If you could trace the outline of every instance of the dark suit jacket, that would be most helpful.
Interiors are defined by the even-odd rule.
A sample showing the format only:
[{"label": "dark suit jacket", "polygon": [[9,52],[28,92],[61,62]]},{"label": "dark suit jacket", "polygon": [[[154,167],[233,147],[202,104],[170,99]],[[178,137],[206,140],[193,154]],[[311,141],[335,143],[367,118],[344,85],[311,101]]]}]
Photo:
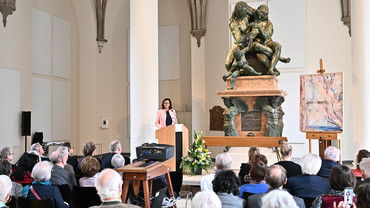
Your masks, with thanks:
[{"label": "dark suit jacket", "polygon": [[356,194],[357,194],[359,187],[364,184],[370,184],[370,178],[365,179],[364,181],[360,181],[358,180],[357,182],[354,190]]},{"label": "dark suit jacket", "polygon": [[[34,189],[37,194],[42,199],[53,199],[56,206],[56,208],[66,208],[68,207],[64,202],[60,192],[58,188],[54,186],[38,184],[37,183],[32,185]],[[27,198],[30,199],[37,199],[30,189]]]},{"label": "dark suit jacket", "polygon": [[59,185],[68,184],[70,188],[71,192],[73,190],[73,186],[76,185],[76,180],[75,175],[59,166],[55,166],[55,164],[52,169],[50,181],[52,185]]},{"label": "dark suit jacket", "polygon": [[109,168],[113,169],[114,168],[111,163],[111,161],[112,157],[117,153],[111,153],[107,155],[102,159],[101,164],[101,169]]},{"label": "dark suit jacket", "polygon": [[289,178],[295,176],[300,175],[302,174],[301,170],[301,166],[298,164],[292,161],[280,161],[276,163],[274,163],[280,165],[285,168],[285,169],[287,172],[287,177]]},{"label": "dark suit jacket", "polygon": [[288,189],[292,195],[299,197],[306,197],[315,198],[321,194],[328,194],[331,189],[328,179],[313,175],[303,174],[301,175],[289,178],[286,185],[284,185],[284,188]]},{"label": "dark suit jacket", "polygon": [[[287,191],[283,189],[269,189],[268,191],[264,193],[256,194],[249,196],[248,199],[247,207],[250,208],[261,208],[262,206],[262,197],[263,197],[268,193],[271,191],[276,190]],[[305,204],[303,200],[304,199],[302,199],[298,197],[293,196],[293,200],[294,199],[296,203],[299,208],[305,208]]]},{"label": "dark suit jacket", "polygon": [[68,158],[67,163],[71,165],[72,166],[74,170],[76,170],[78,166],[78,162],[76,157],[75,157],[68,155]]},{"label": "dark suit jacket", "polygon": [[332,167],[340,165],[340,164],[331,160],[325,159],[324,160],[323,158],[321,167],[318,173],[316,174],[319,176],[326,178],[328,178],[330,174]]}]

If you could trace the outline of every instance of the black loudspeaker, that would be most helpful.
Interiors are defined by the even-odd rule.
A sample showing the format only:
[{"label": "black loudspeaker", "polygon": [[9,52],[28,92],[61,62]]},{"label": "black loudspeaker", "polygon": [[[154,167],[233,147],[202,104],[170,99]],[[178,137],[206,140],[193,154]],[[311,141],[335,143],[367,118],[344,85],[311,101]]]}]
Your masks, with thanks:
[{"label": "black loudspeaker", "polygon": [[24,136],[30,136],[31,134],[31,112],[29,111],[22,111],[22,118],[21,131],[21,135]]}]

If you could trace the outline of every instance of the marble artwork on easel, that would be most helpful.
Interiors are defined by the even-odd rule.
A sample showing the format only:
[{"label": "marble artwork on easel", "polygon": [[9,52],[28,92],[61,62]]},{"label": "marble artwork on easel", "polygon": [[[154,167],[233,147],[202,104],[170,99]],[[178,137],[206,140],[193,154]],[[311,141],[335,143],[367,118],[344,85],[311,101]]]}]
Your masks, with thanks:
[{"label": "marble artwork on easel", "polygon": [[300,131],[306,132],[311,131],[338,132],[343,132],[343,72],[338,73],[315,74],[309,75],[301,75],[300,80]]}]

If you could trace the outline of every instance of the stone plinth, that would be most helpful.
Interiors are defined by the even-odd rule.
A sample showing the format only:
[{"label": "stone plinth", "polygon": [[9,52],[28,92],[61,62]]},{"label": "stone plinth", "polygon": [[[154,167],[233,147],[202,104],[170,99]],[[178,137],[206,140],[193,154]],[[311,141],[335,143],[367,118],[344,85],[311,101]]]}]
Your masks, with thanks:
[{"label": "stone plinth", "polygon": [[[215,91],[219,97],[249,97],[253,96],[257,97],[264,96],[280,96],[284,97],[288,94],[283,90],[278,89],[278,80],[275,76],[271,76],[265,75],[267,76],[241,76],[237,78],[233,90]],[[231,86],[230,85],[230,78],[227,79],[227,87]]]}]

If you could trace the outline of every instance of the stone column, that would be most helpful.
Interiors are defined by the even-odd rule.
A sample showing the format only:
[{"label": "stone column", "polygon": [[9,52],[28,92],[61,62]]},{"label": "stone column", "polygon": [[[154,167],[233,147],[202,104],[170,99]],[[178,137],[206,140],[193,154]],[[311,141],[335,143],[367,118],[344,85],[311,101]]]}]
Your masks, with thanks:
[{"label": "stone column", "polygon": [[130,103],[130,148],[131,158],[136,158],[136,150],[135,148],[143,143],[155,138],[155,124],[156,112],[158,109],[158,0],[130,0],[130,45]]},{"label": "stone column", "polygon": [[[354,153],[357,153],[361,149],[370,149],[370,61],[369,57],[370,53],[370,21],[369,23],[370,15],[370,1],[366,0],[352,0],[352,18],[351,22],[352,28],[352,68],[353,72],[352,77],[354,95],[353,108],[353,126],[354,132],[353,137],[354,149]],[[345,139],[352,139],[350,138],[342,138]]]}]

